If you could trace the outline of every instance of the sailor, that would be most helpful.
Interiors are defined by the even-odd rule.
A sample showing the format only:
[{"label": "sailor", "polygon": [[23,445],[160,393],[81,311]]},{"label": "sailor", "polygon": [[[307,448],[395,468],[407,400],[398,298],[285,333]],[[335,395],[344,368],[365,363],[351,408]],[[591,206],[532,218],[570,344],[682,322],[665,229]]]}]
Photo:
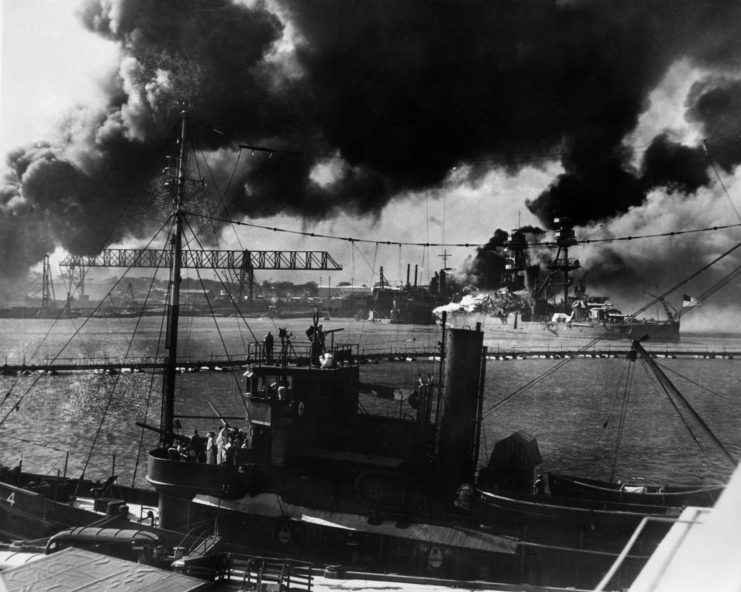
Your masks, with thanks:
[{"label": "sailor", "polygon": [[231,465],[235,465],[236,454],[236,450],[238,447],[238,439],[237,435],[229,436],[229,441],[226,443],[224,453],[224,464]]},{"label": "sailor", "polygon": [[264,339],[264,343],[265,353],[266,362],[269,364],[273,362],[273,351],[274,339],[271,332],[269,330]]},{"label": "sailor", "polygon": [[538,474],[534,483],[533,488],[533,493],[539,495],[544,495],[546,492],[546,484],[542,474]]},{"label": "sailor", "polygon": [[463,482],[458,488],[456,494],[456,498],[454,501],[454,506],[463,511],[468,512],[471,510],[471,501],[473,490],[470,484]]},{"label": "sailor", "polygon": [[216,463],[220,465],[225,462],[225,447],[228,442],[229,432],[226,424],[221,427],[221,428],[215,442],[217,447],[217,456]]},{"label": "sailor", "polygon": [[218,450],[217,450],[215,433],[212,431],[208,432],[208,436],[206,446],[206,464],[216,464],[216,458]]},{"label": "sailor", "polygon": [[194,429],[193,434],[191,438],[190,444],[190,448],[193,452],[194,459],[198,462],[206,462],[206,440],[200,436],[197,429]]}]

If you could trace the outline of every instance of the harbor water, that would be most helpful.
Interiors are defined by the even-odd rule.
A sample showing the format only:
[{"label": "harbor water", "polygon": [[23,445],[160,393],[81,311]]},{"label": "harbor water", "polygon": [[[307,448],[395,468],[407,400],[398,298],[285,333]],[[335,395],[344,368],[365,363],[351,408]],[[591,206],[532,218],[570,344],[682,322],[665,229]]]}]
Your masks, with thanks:
[{"label": "harbor water", "polygon": [[[603,342],[597,347],[610,349],[611,356],[591,357],[589,349],[571,359],[562,358],[559,352],[576,350],[587,343],[542,338],[514,339],[484,334],[488,352],[480,463],[484,465],[495,442],[520,429],[536,437],[544,460],[539,470],[627,481],[684,484],[725,483],[733,467],[691,416],[681,416],[643,362],[626,359],[629,343]],[[122,484],[145,486],[146,452],[156,444],[158,435],[135,426],[136,421],[159,425],[161,373],[125,371],[114,375],[85,371],[0,376],[0,463],[10,467],[22,461],[24,470],[45,474],[105,478],[114,470]],[[0,319],[0,362],[11,364],[93,360],[99,363],[137,361],[163,355],[160,317],[136,318],[68,319]],[[649,345],[662,369],[734,458],[741,456],[741,356],[667,356],[670,351],[741,352],[741,337],[683,334],[681,345]],[[362,408],[370,413],[414,416],[414,410],[404,399],[420,376],[438,381],[439,362],[416,353],[434,351],[441,338],[440,327],[384,324],[343,319],[321,321],[337,344],[359,344],[361,353],[394,353],[391,358],[361,366],[361,381],[400,389],[398,400],[361,395]],[[245,352],[249,342],[261,342],[268,330],[277,338],[281,327],[291,334],[291,344],[305,346],[310,319],[256,319],[220,318],[184,317],[178,347],[184,360],[217,361]],[[175,407],[185,434],[215,430],[221,425],[208,403],[239,428],[245,425],[245,367],[182,373]],[[527,354],[533,350],[553,352],[553,356]]]}]

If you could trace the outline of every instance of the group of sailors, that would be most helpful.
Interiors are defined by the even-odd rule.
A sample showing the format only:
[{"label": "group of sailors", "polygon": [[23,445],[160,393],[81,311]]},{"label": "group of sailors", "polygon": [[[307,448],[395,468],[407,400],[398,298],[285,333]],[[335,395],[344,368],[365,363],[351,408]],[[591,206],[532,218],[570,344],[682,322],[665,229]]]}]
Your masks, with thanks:
[{"label": "group of sailors", "polygon": [[253,438],[243,430],[234,427],[225,422],[218,431],[218,435],[213,431],[208,432],[206,437],[201,436],[196,428],[190,437],[185,436],[178,438],[178,442],[168,449],[168,453],[171,459],[217,465],[228,464],[237,464],[237,451],[241,449],[251,449],[253,444]]},{"label": "group of sailors", "polygon": [[[312,365],[326,367],[324,358],[326,354],[325,339],[327,333],[331,333],[337,330],[325,331],[322,325],[318,325],[318,314],[314,313],[314,322],[306,331],[306,335],[311,344],[311,350],[310,357]],[[275,340],[271,331],[268,331],[263,340],[263,349],[264,359],[267,364],[272,364],[275,362],[274,351]],[[281,350],[279,356],[279,360],[285,363],[286,357],[290,348],[292,348],[290,339],[293,335],[283,328],[279,328],[279,336],[281,344]]]}]

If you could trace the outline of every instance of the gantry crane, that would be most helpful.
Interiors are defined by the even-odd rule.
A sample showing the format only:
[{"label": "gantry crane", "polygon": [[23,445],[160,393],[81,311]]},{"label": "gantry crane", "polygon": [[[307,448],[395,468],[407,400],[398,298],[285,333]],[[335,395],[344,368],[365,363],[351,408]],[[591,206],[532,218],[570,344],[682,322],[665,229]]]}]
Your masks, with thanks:
[{"label": "gantry crane", "polygon": [[[235,250],[183,250],[182,255],[182,268],[214,269],[237,271],[240,276],[240,287],[244,285],[245,278],[249,288],[248,296],[250,305],[253,301],[255,270],[331,271],[343,269],[327,251],[287,251],[275,250],[271,251]],[[126,249],[106,249],[94,256],[85,256],[69,255],[62,260],[60,267],[67,268],[71,277],[76,274],[82,284],[87,270],[92,267],[157,268],[169,269],[173,254],[171,250]]]}]

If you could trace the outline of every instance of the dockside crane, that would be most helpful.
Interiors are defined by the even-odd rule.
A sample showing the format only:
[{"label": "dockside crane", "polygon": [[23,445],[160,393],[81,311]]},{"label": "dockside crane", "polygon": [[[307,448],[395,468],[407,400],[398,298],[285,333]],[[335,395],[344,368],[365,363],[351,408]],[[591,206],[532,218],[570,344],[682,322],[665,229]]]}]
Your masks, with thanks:
[{"label": "dockside crane", "polygon": [[[343,268],[327,251],[242,250],[182,250],[182,268],[225,270],[239,273],[242,283],[246,279],[249,289],[249,304],[253,302],[254,270],[311,271],[339,271]],[[170,268],[172,256],[172,250],[128,249],[106,249],[94,256],[67,255],[60,263],[60,267],[69,269],[70,276],[74,270],[83,277],[89,268],[98,267],[148,268]]]}]

